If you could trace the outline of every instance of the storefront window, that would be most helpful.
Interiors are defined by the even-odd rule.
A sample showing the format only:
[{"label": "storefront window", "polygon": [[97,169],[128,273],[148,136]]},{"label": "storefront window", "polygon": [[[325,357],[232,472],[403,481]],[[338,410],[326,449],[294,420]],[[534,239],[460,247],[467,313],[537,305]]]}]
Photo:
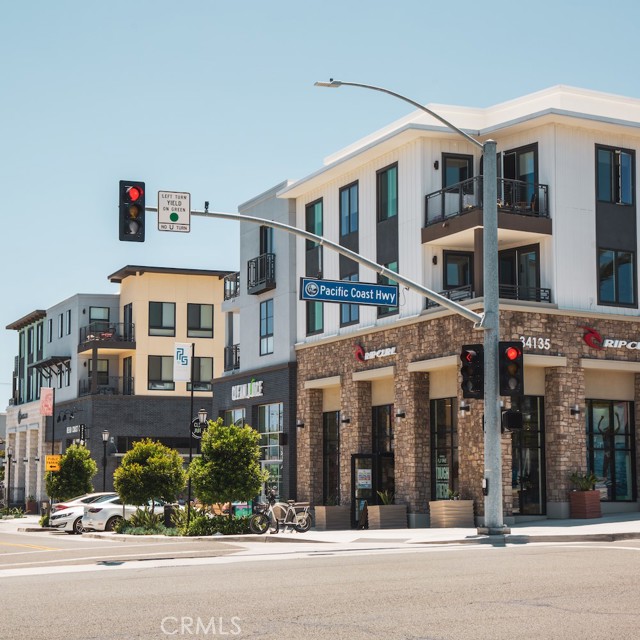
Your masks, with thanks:
[{"label": "storefront window", "polygon": [[588,467],[597,477],[596,489],[600,490],[602,501],[631,501],[636,499],[635,488],[634,447],[633,403],[624,401],[588,400],[587,431]]},{"label": "storefront window", "polygon": [[263,469],[268,470],[269,476],[266,484],[270,487],[276,486],[278,496],[282,496],[282,455],[281,438],[283,431],[283,403],[273,403],[275,404],[259,405],[258,410],[258,431],[260,435],[260,442]]},{"label": "storefront window", "polygon": [[394,445],[394,434],[393,427],[394,405],[390,404],[372,407],[372,452],[376,457],[376,477],[374,487],[376,492],[386,492],[390,494],[395,494]]},{"label": "storefront window", "polygon": [[431,465],[432,470],[431,477],[431,493],[434,500],[448,499],[450,495],[459,491],[458,471],[459,473],[457,423],[455,409],[456,400],[452,398],[430,400],[432,458]]},{"label": "storefront window", "polygon": [[323,413],[323,503],[326,505],[334,505],[339,504],[339,421],[340,412],[336,411]]},{"label": "storefront window", "polygon": [[245,408],[237,408],[235,409],[225,410],[222,415],[224,424],[227,425],[235,424],[242,427],[245,423]]}]

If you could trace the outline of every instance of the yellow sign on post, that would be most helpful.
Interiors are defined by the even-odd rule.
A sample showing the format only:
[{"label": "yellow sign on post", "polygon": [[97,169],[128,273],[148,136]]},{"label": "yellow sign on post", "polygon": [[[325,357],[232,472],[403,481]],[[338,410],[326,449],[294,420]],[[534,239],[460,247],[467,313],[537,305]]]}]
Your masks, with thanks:
[{"label": "yellow sign on post", "polygon": [[51,471],[56,472],[60,470],[60,461],[62,456],[58,454],[59,455],[45,455],[45,471]]}]

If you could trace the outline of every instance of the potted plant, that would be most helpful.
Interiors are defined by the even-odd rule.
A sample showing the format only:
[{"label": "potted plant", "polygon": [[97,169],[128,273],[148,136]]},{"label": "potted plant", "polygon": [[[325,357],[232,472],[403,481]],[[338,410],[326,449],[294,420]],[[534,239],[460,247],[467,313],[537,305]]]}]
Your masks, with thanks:
[{"label": "potted plant", "polygon": [[346,530],[351,528],[351,512],[349,506],[341,506],[337,497],[331,495],[326,501],[326,505],[319,505],[314,507],[314,516],[315,528],[318,530]]},{"label": "potted plant", "polygon": [[37,502],[35,496],[30,494],[26,497],[25,502],[25,514],[36,514],[38,509],[37,508]]},{"label": "potted plant", "polygon": [[602,516],[600,500],[600,492],[595,489],[597,477],[593,472],[583,473],[577,472],[573,472],[569,478],[574,488],[569,494],[570,518],[598,518]]},{"label": "potted plant", "polygon": [[386,490],[377,492],[381,504],[367,506],[368,516],[368,529],[382,529],[407,528],[407,509],[406,504],[395,504],[394,495],[391,491]]},{"label": "potted plant", "polygon": [[429,502],[430,521],[430,527],[435,528],[466,528],[475,526],[474,511],[474,504],[473,500],[462,499],[459,491],[450,489],[448,491],[448,499],[437,500]]}]

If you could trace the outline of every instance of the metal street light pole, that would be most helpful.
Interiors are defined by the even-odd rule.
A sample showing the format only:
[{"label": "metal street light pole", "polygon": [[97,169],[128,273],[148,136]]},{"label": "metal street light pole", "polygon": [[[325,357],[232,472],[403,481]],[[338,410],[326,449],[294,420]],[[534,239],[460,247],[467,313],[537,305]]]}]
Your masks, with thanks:
[{"label": "metal street light pole", "polygon": [[484,317],[480,326],[484,331],[484,365],[485,375],[484,398],[484,517],[484,532],[491,534],[507,533],[503,520],[503,507],[501,437],[498,375],[499,309],[497,220],[497,170],[496,143],[492,139],[482,143],[421,104],[397,93],[381,87],[360,83],[336,81],[331,78],[330,82],[316,82],[315,86],[335,88],[342,86],[353,86],[385,93],[402,100],[427,113],[483,151],[483,261]]},{"label": "metal street light pole", "polygon": [[7,477],[6,505],[6,510],[7,516],[9,513],[10,504],[11,496],[11,469],[13,453],[13,450],[11,446],[8,446],[6,450],[6,454],[8,462]]}]

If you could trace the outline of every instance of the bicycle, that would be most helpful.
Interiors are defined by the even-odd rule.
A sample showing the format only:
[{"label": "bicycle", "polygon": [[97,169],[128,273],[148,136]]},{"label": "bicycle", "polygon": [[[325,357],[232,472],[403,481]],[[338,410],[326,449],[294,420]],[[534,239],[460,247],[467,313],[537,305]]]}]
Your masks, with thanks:
[{"label": "bicycle", "polygon": [[294,530],[299,533],[307,532],[312,525],[311,516],[308,510],[310,506],[306,503],[296,503],[293,499],[286,502],[278,502],[276,498],[276,488],[271,488],[266,493],[267,504],[260,505],[259,511],[251,516],[249,526],[252,533],[260,535],[265,534],[270,527],[272,529],[271,533],[278,533],[280,528]]}]

